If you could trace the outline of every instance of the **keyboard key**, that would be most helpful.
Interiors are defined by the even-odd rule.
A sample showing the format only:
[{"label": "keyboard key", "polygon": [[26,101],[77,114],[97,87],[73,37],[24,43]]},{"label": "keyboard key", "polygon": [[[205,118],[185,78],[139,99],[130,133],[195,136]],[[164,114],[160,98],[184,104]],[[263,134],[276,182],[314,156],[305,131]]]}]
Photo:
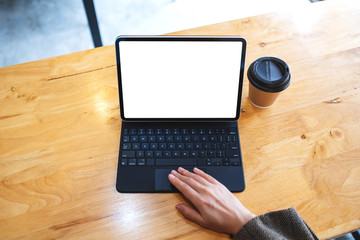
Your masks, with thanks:
[{"label": "keyboard key", "polygon": [[229,160],[231,163],[231,165],[235,166],[239,166],[240,164],[240,159],[238,158],[229,158]]},{"label": "keyboard key", "polygon": [[163,135],[159,135],[158,137],[157,135],[157,142],[164,142],[165,141],[165,137]]},{"label": "keyboard key", "polygon": [[200,150],[199,153],[199,157],[203,158],[207,157],[207,154],[205,150]]},{"label": "keyboard key", "polygon": [[156,142],[156,136],[149,136],[148,138],[149,142]]},{"label": "keyboard key", "polygon": [[150,128],[146,130],[146,132],[149,136],[150,135],[154,134],[154,130]]},{"label": "keyboard key", "polygon": [[156,143],[151,143],[150,145],[150,149],[154,149],[152,150],[158,149],[158,144]]},{"label": "keyboard key", "polygon": [[162,129],[158,128],[156,129],[155,130],[155,134],[160,135],[158,134],[162,134]]},{"label": "keyboard key", "polygon": [[196,129],[192,129],[189,131],[191,132],[189,133],[193,135],[197,133]]},{"label": "keyboard key", "polygon": [[194,157],[194,158],[198,157],[198,151],[196,150],[194,151],[190,151],[190,157]]},{"label": "keyboard key", "polygon": [[132,149],[135,150],[139,150],[140,148],[140,143],[133,143],[132,145]]},{"label": "keyboard key", "polygon": [[174,158],[166,159],[168,158],[163,158],[161,159],[156,159],[156,165],[161,166],[172,166],[170,165],[179,166],[194,166],[196,165],[196,161],[195,159],[183,158]]},{"label": "keyboard key", "polygon": [[180,132],[179,129],[175,129],[177,128],[173,129],[173,134],[177,135],[181,133]]},{"label": "keyboard key", "polygon": [[189,135],[185,135],[184,137],[183,135],[183,141],[186,142],[190,142],[191,140],[190,136]]},{"label": "keyboard key", "polygon": [[200,143],[196,143],[193,145],[195,150],[196,148],[197,150],[202,149],[202,145]]},{"label": "keyboard key", "polygon": [[150,158],[154,157],[153,156],[153,151],[145,151],[145,157]]},{"label": "keyboard key", "polygon": [[163,149],[161,150],[166,149],[167,145],[166,143],[159,143],[159,149]]},{"label": "keyboard key", "polygon": [[149,143],[142,143],[141,145],[141,149],[146,150],[150,149],[149,148]]},{"label": "keyboard key", "polygon": [[126,150],[130,150],[131,148],[131,143],[124,143],[123,146],[123,148],[121,149]]},{"label": "keyboard key", "polygon": [[235,157],[239,157],[239,151],[233,150],[230,150],[226,151],[226,157],[231,158]]},{"label": "keyboard key", "polygon": [[171,151],[163,151],[163,157],[171,157]]},{"label": "keyboard key", "polygon": [[126,166],[127,164],[127,159],[121,159],[120,164],[122,166]]},{"label": "keyboard key", "polygon": [[144,151],[137,151],[136,154],[137,157],[144,157]]},{"label": "keyboard key", "polygon": [[189,151],[185,150],[186,151],[181,151],[181,157],[189,157]]},{"label": "keyboard key", "polygon": [[147,142],[147,136],[143,135],[141,136],[140,137],[140,142]]},{"label": "keyboard key", "polygon": [[173,136],[169,135],[165,137],[166,142],[174,142],[174,140]]},{"label": "keyboard key", "polygon": [[177,142],[181,142],[182,140],[182,136],[180,135],[176,136],[175,137],[175,141]]},{"label": "keyboard key", "polygon": [[221,151],[222,150],[226,150],[228,147],[229,146],[225,143],[221,143],[223,144],[219,144],[220,146]]},{"label": "keyboard key", "polygon": [[172,151],[172,157],[180,157],[180,151]]},{"label": "keyboard key", "polygon": [[137,160],[137,165],[142,166],[146,165],[145,164],[145,159],[143,158]]},{"label": "keyboard key", "polygon": [[168,149],[173,150],[175,150],[175,143],[168,143]]},{"label": "keyboard key", "polygon": [[177,146],[177,149],[182,150],[184,149],[184,143],[179,143],[175,146]]},{"label": "keyboard key", "polygon": [[209,143],[204,143],[203,145],[203,149],[208,150],[212,149],[211,148]]},{"label": "keyboard key", "polygon": [[196,143],[199,142],[200,142],[200,140],[199,136],[192,136],[192,142]]},{"label": "keyboard key", "polygon": [[123,142],[126,143],[130,142],[130,137],[128,136],[123,136]]},{"label": "keyboard key", "polygon": [[135,135],[137,131],[135,131],[137,130],[133,128],[129,130],[129,134],[131,135]]},{"label": "keyboard key", "polygon": [[154,153],[154,157],[162,157],[162,151],[155,151]]},{"label": "keyboard key", "polygon": [[208,141],[208,137],[206,136],[200,136],[200,138],[199,138],[201,142],[207,142]]},{"label": "keyboard key", "polygon": [[217,157],[221,158],[225,157],[225,152],[222,150],[218,150],[217,153]]},{"label": "keyboard key", "polygon": [[205,165],[206,163],[207,166],[211,166],[212,164],[212,160],[210,159],[206,159]]},{"label": "keyboard key", "polygon": [[235,135],[237,133],[236,128],[231,128],[229,129],[228,130],[228,134],[233,135]]},{"label": "keyboard key", "polygon": [[185,149],[189,150],[193,149],[193,144],[191,143],[186,143],[185,145]]},{"label": "keyboard key", "polygon": [[122,131],[122,132],[124,135],[128,135],[128,129],[127,128],[123,128]]},{"label": "keyboard key", "polygon": [[131,158],[133,159],[128,159],[128,164],[129,166],[133,166],[136,165],[136,159],[135,159]]},{"label": "keyboard key", "polygon": [[210,157],[216,157],[216,155],[215,151],[210,150],[210,151],[207,152],[207,156]]},{"label": "keyboard key", "polygon": [[234,143],[230,143],[229,146],[229,147],[231,150],[235,150],[239,149],[238,144]]},{"label": "keyboard key", "polygon": [[147,158],[149,159],[146,159],[146,165],[150,166],[155,165],[155,159],[151,158]]},{"label": "keyboard key", "polygon": [[188,134],[188,129],[182,129],[180,130],[181,134]]},{"label": "keyboard key", "polygon": [[135,157],[135,151],[122,151],[121,153],[121,157],[124,158]]},{"label": "keyboard key", "polygon": [[171,134],[171,129],[165,129],[164,132],[166,134]]},{"label": "keyboard key", "polygon": [[220,158],[212,158],[212,162],[213,166],[221,166],[222,164],[222,159]]},{"label": "keyboard key", "polygon": [[131,136],[131,142],[138,142],[138,136]]},{"label": "keyboard key", "polygon": [[145,133],[145,129],[138,129],[137,134],[140,135],[144,135]]},{"label": "keyboard key", "polygon": [[230,166],[230,162],[231,163],[229,159],[223,159],[222,161],[222,165],[225,166]]}]

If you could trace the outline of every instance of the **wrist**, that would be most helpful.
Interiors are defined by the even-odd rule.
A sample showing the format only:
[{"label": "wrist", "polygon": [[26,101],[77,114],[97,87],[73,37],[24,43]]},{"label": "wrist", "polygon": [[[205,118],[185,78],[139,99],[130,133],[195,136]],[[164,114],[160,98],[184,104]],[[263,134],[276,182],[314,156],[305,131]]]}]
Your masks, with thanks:
[{"label": "wrist", "polygon": [[236,226],[234,226],[233,231],[231,234],[234,235],[238,232],[239,232],[239,230],[251,220],[256,217],[256,215],[250,212],[249,212],[245,214],[243,214],[240,216],[239,217]]}]

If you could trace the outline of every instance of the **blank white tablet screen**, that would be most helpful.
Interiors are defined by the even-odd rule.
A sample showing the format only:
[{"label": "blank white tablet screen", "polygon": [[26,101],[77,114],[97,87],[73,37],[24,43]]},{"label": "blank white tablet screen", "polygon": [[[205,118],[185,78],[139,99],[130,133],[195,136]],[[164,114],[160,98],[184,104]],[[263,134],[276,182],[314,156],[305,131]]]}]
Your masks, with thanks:
[{"label": "blank white tablet screen", "polygon": [[126,118],[235,118],[237,107],[242,49],[242,41],[225,41],[119,41],[119,49],[124,116]]}]

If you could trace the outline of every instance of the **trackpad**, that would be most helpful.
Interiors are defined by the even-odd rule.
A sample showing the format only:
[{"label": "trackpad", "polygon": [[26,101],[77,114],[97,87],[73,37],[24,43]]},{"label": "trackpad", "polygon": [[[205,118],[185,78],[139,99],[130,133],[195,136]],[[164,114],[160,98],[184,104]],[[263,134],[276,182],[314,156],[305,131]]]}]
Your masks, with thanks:
[{"label": "trackpad", "polygon": [[[155,191],[158,192],[179,192],[175,186],[171,184],[168,178],[168,176],[174,168],[170,169],[156,169],[155,172]],[[187,170],[191,172],[193,172],[192,168],[183,167]],[[206,172],[206,170],[202,168],[199,168],[203,171]]]},{"label": "trackpad", "polygon": [[170,174],[173,169],[156,169],[155,172],[155,191],[160,192],[171,192],[175,191],[176,188],[172,185],[168,179],[168,175]]}]

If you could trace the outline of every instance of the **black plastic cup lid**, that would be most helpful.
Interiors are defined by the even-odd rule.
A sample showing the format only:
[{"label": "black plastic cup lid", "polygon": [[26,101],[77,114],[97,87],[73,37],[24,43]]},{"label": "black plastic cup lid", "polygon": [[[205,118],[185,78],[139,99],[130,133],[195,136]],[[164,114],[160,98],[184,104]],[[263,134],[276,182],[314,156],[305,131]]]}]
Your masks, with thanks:
[{"label": "black plastic cup lid", "polygon": [[250,65],[247,74],[249,80],[252,85],[257,88],[263,91],[268,92],[279,92],[285,90],[289,86],[290,82],[291,76],[288,65],[282,60],[278,58],[272,57],[263,57],[258,59]]}]

